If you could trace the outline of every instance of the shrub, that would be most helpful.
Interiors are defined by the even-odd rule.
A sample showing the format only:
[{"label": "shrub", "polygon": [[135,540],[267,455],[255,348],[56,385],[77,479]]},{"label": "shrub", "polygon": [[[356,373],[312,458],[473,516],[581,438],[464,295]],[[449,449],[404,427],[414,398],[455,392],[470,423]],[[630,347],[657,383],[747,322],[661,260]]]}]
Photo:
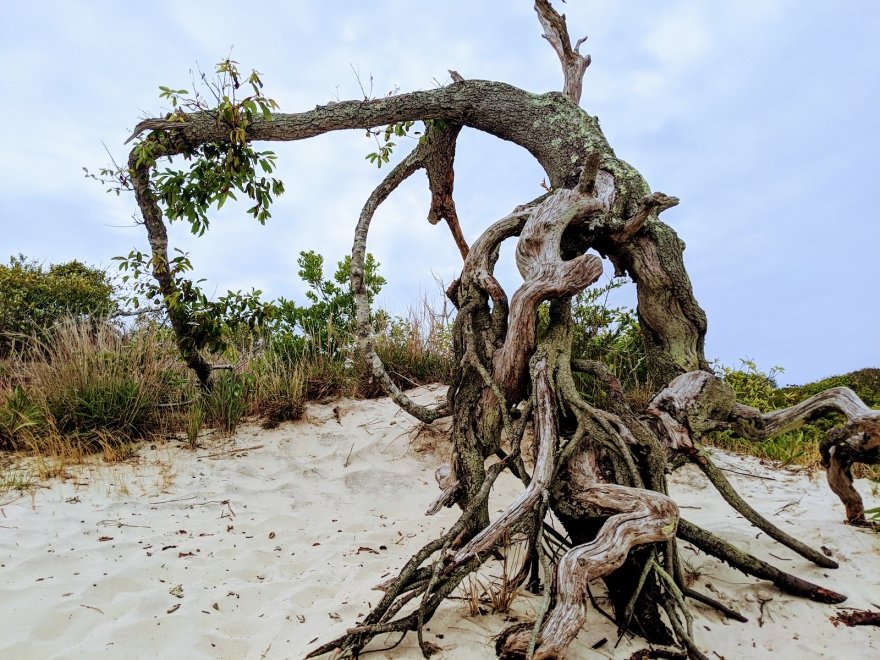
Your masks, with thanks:
[{"label": "shrub", "polygon": [[253,364],[255,387],[253,408],[255,413],[264,418],[263,428],[275,428],[282,422],[299,419],[304,412],[305,396],[305,379],[303,366],[279,354],[269,352]]},{"label": "shrub", "polygon": [[231,371],[227,371],[215,379],[211,392],[205,392],[201,401],[204,411],[204,419],[210,425],[217,428],[224,434],[229,435],[233,433],[248,410],[249,402],[248,398],[252,389],[253,376],[246,374],[242,374]]},{"label": "shrub", "polygon": [[[324,279],[324,257],[312,251],[302,251],[298,259],[299,276],[309,287],[306,296],[311,304],[307,306],[298,306],[293,302],[280,297],[273,311],[273,320],[269,326],[271,340],[276,351],[284,351],[290,358],[301,358],[308,352],[320,352],[333,357],[343,352],[352,345],[354,338],[354,299],[350,286],[351,256],[337,263],[337,268],[331,279]],[[365,280],[368,300],[370,304],[387,281],[377,273],[379,265],[372,254],[368,254],[365,263]]]},{"label": "shrub", "polygon": [[11,258],[8,265],[0,265],[0,357],[7,356],[15,344],[28,337],[35,337],[43,341],[47,339],[53,327],[63,319],[71,317],[82,318],[89,317],[97,319],[106,317],[117,309],[113,286],[104,272],[75,261],[50,266],[47,271],[37,262],[21,256]]}]

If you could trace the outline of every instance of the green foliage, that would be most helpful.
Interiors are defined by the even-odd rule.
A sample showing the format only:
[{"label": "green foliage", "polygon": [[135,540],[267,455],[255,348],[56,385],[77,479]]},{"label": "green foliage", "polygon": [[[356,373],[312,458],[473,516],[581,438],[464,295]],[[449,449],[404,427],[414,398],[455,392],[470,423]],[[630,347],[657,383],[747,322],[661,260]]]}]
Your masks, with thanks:
[{"label": "green foliage", "polygon": [[21,384],[17,384],[0,397],[0,449],[11,450],[23,444],[23,439],[45,425],[45,415],[43,409],[31,399],[27,391]]},{"label": "green foliage", "polygon": [[204,410],[205,421],[212,426],[217,428],[224,434],[229,435],[233,433],[241,420],[247,412],[249,403],[248,399],[253,388],[253,376],[249,374],[240,374],[233,371],[227,371],[216,379],[210,392],[205,392],[201,404]]},{"label": "green foliage", "polygon": [[[207,99],[199,92],[160,86],[160,98],[170,101],[173,111],[166,116],[167,121],[186,123],[206,115],[227,132],[226,139],[193,147],[179,155],[189,166],[158,168],[158,161],[168,153],[169,136],[157,130],[139,139],[133,149],[136,167],[151,170],[149,184],[164,216],[171,222],[182,220],[188,223],[193,234],[202,236],[209,226],[208,212],[213,208],[220,210],[229,199],[237,200],[240,193],[254,203],[248,210],[262,225],[270,216],[270,207],[274,198],[284,192],[281,180],[264,176],[274,172],[276,157],[272,151],[254,151],[248,140],[248,130],[255,121],[270,121],[279,104],[263,94],[263,82],[255,69],[246,78],[239,70],[237,62],[227,58],[216,64],[214,80],[201,73],[202,88],[211,98]],[[259,300],[259,292],[231,292],[212,302],[187,275],[193,269],[187,255],[180,253],[167,263],[154,263],[140,251],[134,250],[125,257],[118,257],[125,281],[131,281],[135,289],[129,301],[137,308],[143,299],[163,304],[179,332],[178,345],[185,360],[204,349],[219,351],[223,349],[226,333],[243,323],[252,329],[265,321],[269,306]],[[112,192],[132,189],[133,172],[114,163],[112,167],[103,168],[98,176],[85,172],[87,176],[109,185]],[[169,271],[172,285],[163,289],[143,277],[155,269],[159,272]],[[173,157],[168,156],[168,165],[173,164]]]},{"label": "green foliage", "polygon": [[[635,404],[644,403],[649,395],[646,351],[635,311],[626,307],[609,305],[609,298],[613,292],[627,285],[629,281],[623,278],[612,280],[602,286],[584,290],[573,297],[571,310],[573,326],[572,358],[599,361],[605,364],[620,382],[624,393]],[[591,376],[576,372],[575,378],[582,395],[592,402],[600,404],[606,395],[604,385]],[[549,322],[549,306],[545,304],[539,308],[539,333],[545,332]]]},{"label": "green foliage", "polygon": [[[412,121],[405,121],[390,124],[383,129],[367,130],[367,137],[375,138],[377,145],[377,151],[369,153],[365,158],[379,168],[388,163],[396,145],[392,138],[396,137],[400,138],[409,137],[411,131],[416,122]],[[421,144],[430,139],[430,129],[443,130],[445,126],[445,121],[441,119],[429,119],[424,121],[424,131],[413,131]]]},{"label": "green foliage", "polygon": [[198,438],[202,430],[205,419],[205,411],[203,406],[199,400],[190,405],[186,418],[186,426],[185,431],[187,439],[187,447],[194,451],[198,445]]},{"label": "green foliage", "polygon": [[764,412],[791,405],[795,402],[795,397],[785,391],[778,388],[776,377],[785,371],[781,366],[772,366],[768,372],[761,371],[752,359],[740,359],[741,367],[736,369],[722,365],[716,361],[714,366],[716,370],[726,383],[732,387],[736,393],[738,402],[758,409]]},{"label": "green foliage", "polygon": [[[179,251],[178,255],[169,261],[169,273],[174,283],[174,292],[164,300],[169,314],[178,314],[188,319],[190,329],[189,336],[183,339],[188,342],[185,347],[188,351],[205,349],[216,352],[222,352],[226,346],[228,335],[243,327],[253,330],[266,324],[274,310],[273,304],[261,301],[261,291],[253,289],[249,292],[231,291],[215,300],[209,300],[200,287],[202,280],[194,281],[186,276],[193,269],[188,255]],[[126,257],[113,257],[119,264],[123,282],[131,282],[132,292],[125,302],[136,309],[141,306],[142,300],[155,301],[162,297],[158,282],[143,276],[149,272],[151,261],[149,256],[134,249]]]},{"label": "green foliage", "polygon": [[263,428],[275,428],[280,422],[298,420],[304,412],[306,389],[305,366],[300,362],[294,362],[287,357],[270,351],[261,356],[252,366],[255,384],[254,401],[255,412],[264,418]]},{"label": "green foliage", "polygon": [[[170,100],[174,111],[167,117],[171,121],[188,122],[192,113],[206,113],[213,118],[217,126],[228,129],[228,140],[200,145],[181,154],[184,160],[193,162],[188,169],[173,169],[169,167],[154,172],[151,183],[168,221],[186,220],[190,225],[193,234],[202,235],[209,226],[208,212],[213,205],[219,210],[230,199],[237,200],[236,192],[242,193],[255,204],[247,210],[262,224],[271,216],[269,209],[274,197],[283,194],[284,186],[280,180],[259,175],[257,170],[270,175],[275,169],[276,155],[271,151],[255,151],[248,141],[247,130],[255,120],[272,121],[272,111],[278,109],[278,102],[262,94],[263,82],[255,69],[243,82],[236,62],[228,58],[216,64],[216,81],[209,82],[203,73],[202,80],[214,100],[211,104],[197,92],[190,96],[188,90],[160,86],[160,98]],[[149,136],[135,144],[136,165],[156,168],[157,156],[163,154],[162,137]],[[111,168],[101,171],[102,176],[116,182],[119,173]],[[252,92],[243,98],[238,98],[243,83]]]},{"label": "green foliage", "polygon": [[46,269],[38,262],[20,255],[11,258],[8,265],[0,265],[0,357],[8,355],[16,341],[32,336],[44,340],[55,325],[64,318],[71,316],[101,318],[108,316],[117,310],[113,286],[105,272],[76,261],[53,265]]},{"label": "green foliage", "polygon": [[[391,318],[380,312],[376,320],[377,330],[376,351],[383,362],[390,377],[400,388],[409,388],[420,384],[441,382],[451,385],[455,364],[451,328],[451,320],[445,312],[437,314],[424,305],[420,314],[411,313],[408,318]],[[371,372],[365,370],[366,382],[363,386],[369,394],[382,395],[378,383],[370,383]]]},{"label": "green foliage", "polygon": [[[270,330],[275,349],[293,356],[300,354],[307,349],[333,356],[353,343],[355,315],[354,296],[350,288],[351,257],[347,256],[339,262],[332,278],[325,278],[323,256],[311,251],[302,251],[297,261],[299,268],[298,275],[309,287],[306,296],[311,304],[307,306],[301,306],[281,297],[273,308]],[[372,254],[367,254],[365,261],[364,277],[368,300],[371,304],[386,282],[378,272],[379,265]]]}]

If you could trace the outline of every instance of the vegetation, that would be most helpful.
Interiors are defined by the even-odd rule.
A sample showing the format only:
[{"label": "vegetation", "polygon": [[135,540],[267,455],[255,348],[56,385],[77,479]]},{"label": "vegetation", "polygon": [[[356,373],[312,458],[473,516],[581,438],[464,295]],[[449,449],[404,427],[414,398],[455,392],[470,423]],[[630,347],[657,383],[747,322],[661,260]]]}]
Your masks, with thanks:
[{"label": "vegetation", "polygon": [[8,356],[16,344],[29,337],[45,340],[49,331],[61,320],[71,317],[103,319],[117,310],[113,284],[105,272],[85,265],[77,261],[51,265],[46,269],[40,262],[18,255],[10,258],[8,265],[0,264],[0,358]]},{"label": "vegetation", "polygon": [[[340,261],[331,279],[324,276],[323,257],[310,251],[300,254],[300,275],[309,286],[308,305],[299,306],[288,300],[255,303],[264,311],[265,323],[250,327],[233,306],[213,314],[218,341],[211,359],[226,365],[209,390],[201,389],[178,359],[174,337],[166,325],[151,320],[128,327],[108,321],[101,306],[97,314],[83,312],[67,316],[27,317],[30,334],[17,333],[5,359],[0,364],[0,449],[76,461],[97,450],[112,460],[129,456],[132,444],[143,439],[179,434],[194,449],[204,428],[211,428],[225,436],[231,435],[245,416],[256,416],[267,428],[301,417],[306,401],[336,396],[376,396],[384,393],[356,358],[353,329],[353,306],[348,282],[350,257]],[[376,319],[381,351],[402,386],[448,380],[452,371],[448,329],[449,317],[426,308],[404,320],[380,311]],[[367,261],[372,295],[378,294],[384,281],[372,256]],[[38,290],[31,293],[23,283],[20,299],[37,300],[37,293],[44,296],[45,275],[30,280]],[[123,297],[108,281],[103,297],[110,301]],[[12,261],[40,271],[23,257]],[[3,483],[20,484],[22,480],[8,476]],[[56,287],[53,291],[60,296],[71,288]],[[72,268],[49,271],[71,273]]]}]

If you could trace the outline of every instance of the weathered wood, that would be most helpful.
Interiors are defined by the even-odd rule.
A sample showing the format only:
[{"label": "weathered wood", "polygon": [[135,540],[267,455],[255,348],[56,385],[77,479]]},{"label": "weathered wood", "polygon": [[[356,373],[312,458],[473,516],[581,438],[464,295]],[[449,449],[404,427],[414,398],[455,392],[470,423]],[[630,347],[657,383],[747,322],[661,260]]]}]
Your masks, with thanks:
[{"label": "weathered wood", "polygon": [[588,39],[584,36],[572,47],[567,27],[565,16],[558,13],[547,0],[535,0],[535,11],[544,30],[543,37],[550,43],[559,58],[562,65],[564,78],[563,93],[575,103],[579,103],[582,92],[583,75],[591,62],[590,55],[582,56],[579,51],[579,46]]},{"label": "weathered wood", "polygon": [[602,271],[601,260],[593,255],[584,254],[569,260],[562,260],[561,245],[563,233],[570,225],[585,221],[590,214],[607,210],[606,205],[595,197],[584,195],[574,190],[563,189],[552,193],[534,208],[522,230],[515,254],[517,265],[524,281],[514,294],[511,301],[507,334],[503,345],[493,358],[494,377],[509,401],[521,400],[528,380],[526,367],[537,343],[536,324],[538,306],[546,300],[570,295],[584,289],[598,279]]}]

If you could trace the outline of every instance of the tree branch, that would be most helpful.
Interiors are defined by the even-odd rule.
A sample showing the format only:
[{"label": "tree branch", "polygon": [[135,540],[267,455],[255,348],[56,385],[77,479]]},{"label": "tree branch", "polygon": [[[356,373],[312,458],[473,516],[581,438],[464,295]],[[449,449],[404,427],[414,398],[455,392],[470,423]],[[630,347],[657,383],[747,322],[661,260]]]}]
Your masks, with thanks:
[{"label": "tree branch", "polygon": [[576,104],[580,102],[584,74],[591,61],[590,55],[582,56],[579,52],[580,45],[586,41],[587,37],[583,37],[572,47],[567,27],[565,16],[557,13],[548,0],[535,0],[535,11],[544,30],[543,37],[548,40],[559,58],[564,73],[564,94]]}]

